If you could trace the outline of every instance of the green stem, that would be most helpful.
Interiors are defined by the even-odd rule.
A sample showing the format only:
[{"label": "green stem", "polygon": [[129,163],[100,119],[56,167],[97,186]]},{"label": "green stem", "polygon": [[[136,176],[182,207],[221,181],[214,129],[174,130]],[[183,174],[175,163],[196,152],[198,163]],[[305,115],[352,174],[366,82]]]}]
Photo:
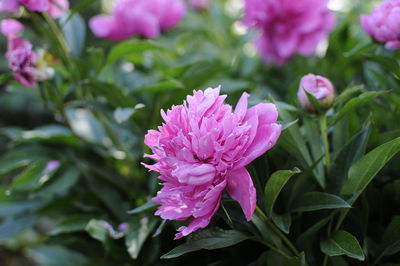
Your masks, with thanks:
[{"label": "green stem", "polygon": [[274,232],[278,234],[278,235],[289,248],[294,254],[294,255],[299,256],[300,253],[291,241],[286,237],[284,233],[282,233],[280,229],[275,226],[275,225],[265,213],[257,206],[256,209],[257,212],[263,217],[266,222],[271,228]]},{"label": "green stem", "polygon": [[275,247],[266,241],[258,239],[255,241],[257,241],[263,244],[272,250],[273,250],[278,253],[285,257],[286,258],[290,259],[291,257],[290,255],[279,249]]},{"label": "green stem", "polygon": [[327,121],[326,116],[327,115],[323,114],[319,116],[320,128],[321,133],[324,147],[325,157],[325,163],[327,172],[329,171],[330,167],[330,157],[329,144],[327,130]]}]

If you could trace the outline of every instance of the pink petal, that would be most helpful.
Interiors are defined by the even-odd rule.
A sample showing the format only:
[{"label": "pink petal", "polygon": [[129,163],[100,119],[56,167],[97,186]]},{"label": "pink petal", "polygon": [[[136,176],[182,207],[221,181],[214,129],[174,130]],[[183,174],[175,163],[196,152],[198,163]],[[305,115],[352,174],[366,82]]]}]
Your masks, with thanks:
[{"label": "pink petal", "polygon": [[65,14],[69,9],[69,4],[68,0],[50,0],[50,5],[48,11],[47,11],[51,17],[55,18],[59,18]]},{"label": "pink petal", "polygon": [[216,172],[215,167],[210,164],[201,164],[183,163],[179,163],[176,168],[171,173],[178,178],[179,182],[183,184],[196,185],[200,185],[205,184],[213,180],[215,176]]},{"label": "pink petal", "polygon": [[227,190],[229,194],[234,200],[238,201],[244,213],[247,220],[250,221],[252,217],[255,210],[256,204],[256,191],[254,187],[253,182],[247,170],[244,167],[228,172],[227,179],[228,183],[227,184]]},{"label": "pink petal", "polygon": [[24,29],[24,28],[23,24],[22,24],[16,20],[12,19],[3,19],[1,22],[0,26],[0,30],[2,34],[8,37],[16,36],[21,33]]},{"label": "pink petal", "polygon": [[235,114],[238,115],[239,119],[240,122],[244,117],[245,116],[247,111],[248,101],[249,94],[245,93],[243,93],[236,106],[235,110]]}]

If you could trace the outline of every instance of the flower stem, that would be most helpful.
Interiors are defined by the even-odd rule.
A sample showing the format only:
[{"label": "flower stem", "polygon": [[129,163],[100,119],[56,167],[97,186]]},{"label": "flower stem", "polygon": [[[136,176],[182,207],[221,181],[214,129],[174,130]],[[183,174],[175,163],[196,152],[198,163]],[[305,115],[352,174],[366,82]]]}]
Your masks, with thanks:
[{"label": "flower stem", "polygon": [[282,240],[289,248],[294,254],[294,255],[298,256],[300,253],[291,241],[282,233],[280,229],[276,227],[276,226],[264,212],[257,206],[256,209],[257,212],[263,217],[266,222],[271,228],[274,232],[278,234],[278,235]]},{"label": "flower stem", "polygon": [[320,128],[321,133],[324,147],[325,157],[325,164],[327,172],[329,171],[330,167],[330,157],[329,144],[327,130],[327,121],[326,116],[327,115],[323,114],[319,116]]}]

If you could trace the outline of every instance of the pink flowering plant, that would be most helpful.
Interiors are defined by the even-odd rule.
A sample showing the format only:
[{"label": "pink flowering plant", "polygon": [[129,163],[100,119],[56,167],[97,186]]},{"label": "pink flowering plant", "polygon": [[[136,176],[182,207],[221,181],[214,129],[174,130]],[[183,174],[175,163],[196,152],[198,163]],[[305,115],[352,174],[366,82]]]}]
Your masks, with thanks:
[{"label": "pink flowering plant", "polygon": [[399,214],[400,90],[398,1],[258,0],[229,1],[224,0],[0,0],[0,265],[48,266],[61,265],[299,265],[322,266],[353,265],[397,265],[400,254]]}]

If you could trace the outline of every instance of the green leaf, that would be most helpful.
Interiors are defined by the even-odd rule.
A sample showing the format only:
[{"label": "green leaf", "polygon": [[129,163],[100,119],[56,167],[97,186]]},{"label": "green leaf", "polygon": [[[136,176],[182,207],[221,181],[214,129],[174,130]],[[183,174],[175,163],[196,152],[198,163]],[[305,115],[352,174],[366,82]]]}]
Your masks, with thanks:
[{"label": "green leaf", "polygon": [[358,160],[365,152],[366,146],[368,142],[370,130],[369,124],[367,127],[351,138],[339,152],[330,168],[330,171],[327,179],[327,183],[326,192],[334,194],[339,194],[342,188],[346,178],[349,170],[354,162]]},{"label": "green leaf", "polygon": [[219,229],[207,229],[201,231],[194,236],[192,240],[188,240],[188,242],[177,247],[160,257],[164,259],[169,259],[178,257],[187,253],[203,249],[210,250],[216,249],[223,248],[235,245],[251,237],[239,231],[233,230],[226,230],[226,231]]},{"label": "green leaf", "polygon": [[278,227],[280,229],[287,234],[290,232],[290,228],[292,220],[291,217],[292,216],[288,213],[287,213],[283,215],[279,215],[275,213],[272,213],[272,217],[271,215],[272,220]]},{"label": "green leaf", "polygon": [[86,232],[87,231],[91,237],[105,244],[108,238],[109,234],[107,230],[104,226],[104,221],[100,220],[93,219],[88,222],[85,228]]},{"label": "green leaf", "polygon": [[277,198],[282,189],[292,176],[302,172],[297,168],[292,169],[294,170],[281,170],[274,173],[269,179],[266,184],[264,191],[264,199],[265,205],[267,212],[268,216],[272,214],[274,205]]},{"label": "green leaf", "polygon": [[93,81],[91,81],[87,83],[86,82],[85,87],[87,87],[92,91],[93,91],[96,96],[102,96],[106,98],[108,103],[115,107],[130,107],[134,106],[135,103],[133,98],[128,95],[127,94],[124,90],[123,88],[119,87],[112,83]]},{"label": "green leaf", "polygon": [[357,97],[352,99],[343,106],[339,111],[332,119],[330,122],[330,125],[334,125],[341,119],[345,116],[353,111],[357,108],[366,103],[372,99],[383,94],[388,93],[388,91],[372,91],[370,92],[366,92]]},{"label": "green leaf", "polygon": [[311,238],[315,236],[317,232],[327,224],[334,215],[336,213],[332,212],[330,215],[318,221],[318,222],[311,226],[306,230],[297,238],[296,243],[299,246],[304,246],[308,243],[309,243]]},{"label": "green leaf", "polygon": [[49,183],[42,187],[42,188],[39,193],[43,196],[46,197],[50,197],[50,196],[66,194],[71,187],[75,185],[78,181],[80,176],[80,172],[75,168],[74,167],[70,167],[63,172],[59,174],[56,175],[58,176],[53,176]]},{"label": "green leaf", "polygon": [[132,55],[141,54],[146,51],[151,50],[156,50],[165,51],[165,49],[154,42],[150,40],[130,40],[128,41],[122,42],[114,47],[110,52],[107,59],[107,64],[110,64],[120,59],[122,59],[128,57]]},{"label": "green leaf", "polygon": [[91,219],[92,216],[86,215],[72,215],[74,216],[69,216],[59,222],[49,233],[51,235],[55,235],[69,233],[81,231],[85,231],[86,227]]},{"label": "green leaf", "polygon": [[28,257],[35,261],[38,265],[45,266],[70,266],[72,265],[77,266],[81,266],[85,265],[88,261],[86,257],[79,252],[67,249],[61,246],[52,246],[42,245],[27,249],[29,250],[27,252]]},{"label": "green leaf", "polygon": [[61,23],[65,23],[62,28],[65,39],[71,51],[74,56],[79,57],[82,51],[85,44],[86,32],[86,24],[83,18],[77,13],[76,14],[67,21],[66,22],[66,17],[65,17],[61,19]]},{"label": "green leaf", "polygon": [[128,211],[128,214],[136,214],[147,210],[152,209],[156,206],[158,205],[152,201],[148,201],[148,202],[134,209]]},{"label": "green leaf", "polygon": [[320,210],[327,209],[350,208],[351,206],[345,201],[341,198],[335,195],[319,192],[309,192],[304,194],[301,198],[294,203],[292,207],[292,212],[302,212]]},{"label": "green leaf", "polygon": [[46,166],[46,162],[41,162],[39,163],[34,163],[32,164],[23,172],[16,178],[14,180],[11,186],[12,189],[19,190],[34,190],[38,188],[46,182],[47,182],[50,177],[50,173],[45,173],[44,170]]},{"label": "green leaf", "polygon": [[31,212],[33,212],[41,208],[48,203],[48,200],[40,200],[36,199],[36,200],[23,201],[4,204],[0,204],[0,217],[8,217],[20,214]]},{"label": "green leaf", "polygon": [[117,108],[114,112],[114,117],[117,122],[120,123],[126,122],[130,117],[134,114],[135,110],[134,108]]},{"label": "green leaf", "polygon": [[357,198],[364,190],[367,186],[377,174],[386,164],[390,159],[400,151],[400,137],[381,145],[368,153],[359,160],[350,168],[348,178],[345,183],[342,190],[341,195],[349,195],[356,194],[356,196],[350,200],[350,203],[353,204]]},{"label": "green leaf", "polygon": [[158,223],[158,219],[152,215],[150,216],[136,216],[129,222],[129,226],[128,233],[125,240],[125,244],[130,255],[133,259],[137,259],[141,249],[145,241],[150,234],[154,229]]},{"label": "green leaf", "polygon": [[38,127],[32,130],[26,131],[21,132],[21,139],[26,140],[51,141],[52,142],[65,142],[72,143],[76,141],[71,131],[67,128],[63,126],[59,125],[46,125],[44,126]]},{"label": "green leaf", "polygon": [[98,0],[80,0],[80,1],[76,3],[76,5],[72,8],[68,17],[66,20],[68,22],[72,17],[83,9],[87,7]]},{"label": "green leaf", "polygon": [[336,105],[341,104],[349,100],[350,99],[354,98],[354,94],[355,94],[362,91],[364,89],[364,85],[357,85],[359,86],[355,86],[347,88],[338,96],[335,99],[335,100],[334,104]]},{"label": "green leaf", "polygon": [[400,216],[394,216],[391,221],[390,223],[385,230],[384,234],[383,235],[382,243],[379,247],[379,253],[377,254],[381,254],[377,257],[388,256],[393,255],[399,252],[400,252]]},{"label": "green leaf", "polygon": [[37,219],[37,217],[33,215],[24,215],[24,216],[16,218],[17,217],[9,217],[5,219],[1,224],[0,222],[0,240],[4,240],[8,238],[12,237],[18,234],[24,230],[34,225]]},{"label": "green leaf", "polygon": [[344,255],[361,261],[365,261],[365,257],[362,249],[357,239],[352,235],[345,231],[341,230],[335,232],[330,239],[323,241],[320,245],[321,251],[325,254],[329,256],[335,256]]},{"label": "green leaf", "polygon": [[136,93],[151,92],[160,92],[174,90],[178,89],[182,89],[185,87],[184,86],[181,82],[177,80],[171,79],[172,80],[165,81],[155,84],[150,85],[143,87],[140,88],[135,91]]},{"label": "green leaf", "polygon": [[66,114],[70,124],[74,132],[82,138],[90,142],[100,144],[105,144],[108,138],[107,138],[105,130],[101,123],[97,120],[95,116],[87,109],[81,108],[66,108]]}]

